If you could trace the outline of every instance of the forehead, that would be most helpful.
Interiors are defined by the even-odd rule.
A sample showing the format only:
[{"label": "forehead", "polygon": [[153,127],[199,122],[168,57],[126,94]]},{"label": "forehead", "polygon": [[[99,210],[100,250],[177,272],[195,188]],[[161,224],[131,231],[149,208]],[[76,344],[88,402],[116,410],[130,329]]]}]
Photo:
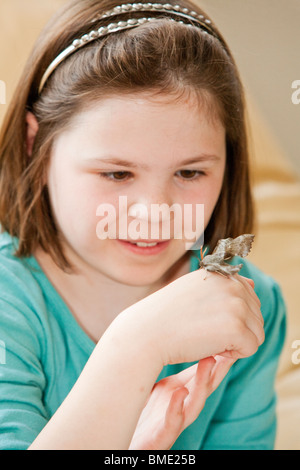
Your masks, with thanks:
[{"label": "forehead", "polygon": [[78,106],[79,111],[75,115],[72,120],[72,124],[79,124],[83,119],[93,115],[110,112],[111,115],[115,110],[119,113],[130,115],[132,112],[146,115],[159,114],[163,117],[169,114],[186,111],[192,116],[207,120],[212,125],[217,125],[221,123],[221,110],[218,102],[209,92],[203,91],[198,92],[187,89],[180,92],[164,93],[159,90],[155,91],[151,90],[132,93],[127,92],[122,94],[115,93],[98,97],[92,93],[87,99]]},{"label": "forehead", "polygon": [[[220,151],[225,142],[225,129],[218,115],[217,109],[208,110],[208,99],[199,99],[194,95],[177,96],[148,93],[133,93],[131,94],[115,95],[99,99],[84,106],[70,121],[67,129],[61,135],[64,143],[72,141],[77,148],[85,146],[87,151],[93,147],[100,147],[106,151],[117,155],[121,152],[128,157],[135,154],[137,158],[141,157],[141,152],[146,155],[171,154],[196,154],[200,145],[202,151],[209,153]],[[212,101],[209,106],[214,106]]]}]

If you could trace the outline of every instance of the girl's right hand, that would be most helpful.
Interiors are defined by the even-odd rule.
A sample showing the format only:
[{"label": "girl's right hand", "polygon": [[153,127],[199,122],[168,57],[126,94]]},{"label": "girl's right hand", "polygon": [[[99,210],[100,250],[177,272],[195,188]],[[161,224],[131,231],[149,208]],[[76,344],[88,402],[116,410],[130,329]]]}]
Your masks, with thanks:
[{"label": "girl's right hand", "polygon": [[[260,310],[260,302],[253,289],[254,285],[252,281],[236,274],[228,278],[215,273],[208,273],[203,270],[197,270],[180,277],[166,286],[138,302],[128,309],[132,313],[136,312],[134,323],[137,328],[141,325],[141,333],[145,339],[145,345],[152,349],[150,356],[153,357],[154,346],[162,365],[196,361],[210,356],[221,355],[235,359],[246,357],[253,355],[264,341],[264,322]],[[131,329],[133,323],[129,322]]]},{"label": "girl's right hand", "polygon": [[179,436],[198,416],[201,412],[207,399],[219,385],[235,361],[234,359],[230,359],[219,356],[215,356],[201,360],[196,364],[176,374],[164,378],[155,384],[140,417],[129,448],[131,450],[167,450],[171,448]]}]

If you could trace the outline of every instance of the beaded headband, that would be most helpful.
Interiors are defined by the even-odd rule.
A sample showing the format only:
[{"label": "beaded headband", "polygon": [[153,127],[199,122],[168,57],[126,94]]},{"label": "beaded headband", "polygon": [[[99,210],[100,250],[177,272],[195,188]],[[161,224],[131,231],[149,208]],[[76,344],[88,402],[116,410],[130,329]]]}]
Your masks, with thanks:
[{"label": "beaded headband", "polygon": [[[110,18],[127,13],[148,12],[155,13],[162,13],[174,16],[179,19],[168,18],[171,20],[186,24],[180,19],[185,19],[193,22],[186,25],[190,26],[194,24],[202,29],[203,32],[217,37],[211,25],[211,21],[198,13],[177,5],[154,3],[130,3],[120,5],[96,17],[90,22],[91,26],[95,23],[105,19]],[[41,80],[39,87],[39,94],[41,94],[46,82],[50,76],[55,70],[67,57],[87,44],[92,42],[111,33],[137,27],[148,22],[156,21],[158,17],[145,17],[141,18],[131,18],[125,21],[120,21],[111,23],[96,30],[93,30],[79,38],[74,40],[71,45],[59,54],[53,61],[46,70]]]}]

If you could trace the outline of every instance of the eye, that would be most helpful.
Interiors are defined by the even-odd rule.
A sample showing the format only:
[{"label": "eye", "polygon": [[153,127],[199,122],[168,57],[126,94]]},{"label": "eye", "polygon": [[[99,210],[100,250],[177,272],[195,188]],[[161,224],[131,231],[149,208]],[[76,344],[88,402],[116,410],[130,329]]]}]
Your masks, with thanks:
[{"label": "eye", "polygon": [[177,173],[182,175],[180,177],[184,180],[195,180],[199,178],[201,176],[205,175],[205,172],[197,170],[181,170]]},{"label": "eye", "polygon": [[118,182],[127,180],[129,177],[130,173],[125,171],[117,171],[119,172],[114,172],[100,173],[98,174],[102,177],[109,180]]}]

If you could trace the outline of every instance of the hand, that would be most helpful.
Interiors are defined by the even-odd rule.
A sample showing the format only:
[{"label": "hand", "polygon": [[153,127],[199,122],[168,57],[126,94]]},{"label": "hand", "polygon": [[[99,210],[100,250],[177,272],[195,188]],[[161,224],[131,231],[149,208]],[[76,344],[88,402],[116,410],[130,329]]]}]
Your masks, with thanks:
[{"label": "hand", "polygon": [[225,358],[217,355],[215,358],[211,357],[200,360],[199,363],[192,366],[177,374],[164,378],[154,385],[145,407],[141,415],[132,440],[129,449],[134,450],[169,450],[179,436],[198,416],[202,410],[209,395],[216,389],[227,373],[235,360]]},{"label": "hand", "polygon": [[135,326],[134,333],[143,335],[144,346],[152,357],[155,351],[156,360],[163,365],[187,362],[193,362],[208,357],[218,355],[228,356],[236,359],[250,356],[255,353],[264,340],[264,322],[260,310],[260,302],[254,291],[252,281],[236,274],[228,278],[215,273],[207,273],[203,270],[198,270],[180,277],[166,286],[138,302],[128,309],[134,317],[126,324]]}]

